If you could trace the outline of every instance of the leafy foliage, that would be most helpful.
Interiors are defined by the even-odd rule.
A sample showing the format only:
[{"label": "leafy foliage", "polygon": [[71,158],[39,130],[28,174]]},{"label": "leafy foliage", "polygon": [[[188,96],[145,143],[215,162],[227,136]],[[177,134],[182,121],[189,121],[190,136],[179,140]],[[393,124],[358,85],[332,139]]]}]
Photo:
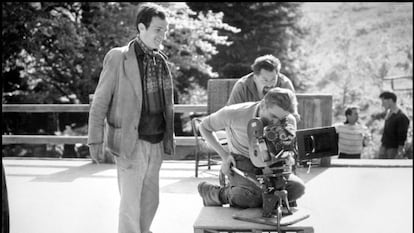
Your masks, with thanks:
[{"label": "leafy foliage", "polygon": [[[92,93],[99,76],[102,58],[107,51],[105,45],[110,46],[118,43],[124,38],[110,34],[110,30],[96,34],[91,28],[94,23],[111,21],[111,17],[88,16],[87,12],[105,7],[109,13],[115,7],[110,4],[98,3],[9,3],[3,7],[3,22],[12,28],[17,24],[21,26],[19,31],[14,31],[7,28],[2,28],[3,43],[11,42],[17,44],[6,55],[3,59],[3,72],[17,66],[21,69],[19,78],[28,84],[27,89],[21,89],[23,96],[22,102],[51,103],[61,102],[61,96],[72,102],[88,102],[88,95]],[[28,16],[24,16],[18,21],[13,20],[14,15],[21,15],[21,12],[27,12]],[[82,19],[87,21],[90,25],[83,24]],[[99,31],[100,27],[94,27],[95,31]],[[110,37],[104,39],[100,34]],[[83,11],[87,17],[81,17]],[[109,18],[109,20],[102,20],[102,18]],[[114,18],[113,22],[120,22]],[[114,28],[123,28],[111,25]],[[17,38],[13,42],[11,38]]]},{"label": "leafy foliage", "polygon": [[[5,76],[3,102],[46,103],[55,103],[64,101],[88,103],[88,95],[93,92],[97,84],[102,66],[103,57],[111,48],[124,45],[136,36],[134,19],[138,3],[118,2],[64,2],[60,3],[42,2],[4,2],[2,6],[2,19],[4,27],[2,29],[2,45],[5,51],[2,55],[2,72]],[[195,14],[184,3],[162,3],[170,10],[172,26],[165,44],[165,52],[170,56],[173,73],[179,92],[184,92],[188,81],[182,78],[190,72],[206,77],[213,77],[214,73],[206,61],[210,59],[212,54],[217,53],[215,46],[218,44],[225,45],[229,44],[226,36],[220,36],[218,30],[236,32],[237,29],[221,22],[222,15],[213,13],[201,14]]]},{"label": "leafy foliage", "polygon": [[[321,12],[313,18],[308,16],[303,22],[307,27],[312,28],[311,32],[303,41],[305,59],[301,60],[305,62],[309,68],[306,75],[308,91],[328,91],[333,93],[337,104],[342,106],[362,101],[362,106],[374,104],[370,100],[377,99],[383,84],[383,78],[388,76],[412,74],[412,27],[407,27],[412,21],[412,5],[410,10],[410,4],[378,3],[345,3],[341,4],[337,3],[337,8],[333,10],[331,14],[327,12]],[[323,6],[315,6],[308,11],[321,9]]]},{"label": "leafy foliage", "polygon": [[[301,78],[308,92],[324,92],[333,94],[334,122],[343,121],[346,106],[352,104],[359,105],[361,109],[360,120],[369,126],[374,140],[372,145],[367,150],[372,158],[377,152],[380,144],[381,129],[383,125],[383,120],[371,119],[371,115],[383,111],[378,96],[383,90],[388,89],[384,85],[384,78],[390,76],[412,75],[413,34],[412,21],[412,3],[387,3],[308,3],[303,6],[305,16],[300,23],[310,32],[302,42],[302,54],[300,58],[301,66],[306,67],[304,74]],[[412,91],[407,93],[397,92],[399,104],[408,115],[411,121],[410,130],[408,141],[412,141],[412,103]]]},{"label": "leafy foliage", "polygon": [[298,20],[301,18],[300,3],[274,2],[189,2],[188,4],[193,10],[203,12],[211,11],[224,13],[223,22],[227,23],[241,29],[240,33],[234,34],[227,34],[233,43],[229,46],[217,46],[219,53],[215,55],[208,63],[218,72],[220,77],[225,78],[238,78],[252,71],[250,67],[256,57],[267,54],[273,54],[281,60],[282,64],[282,73],[284,73],[293,81],[295,86],[300,87],[300,81],[296,77],[300,71],[295,67],[296,51],[299,47],[299,40],[305,33],[298,24]]},{"label": "leafy foliage", "polygon": [[[171,27],[164,45],[164,52],[169,56],[177,90],[177,101],[183,103],[205,103],[205,88],[208,79],[216,77],[238,78],[250,71],[250,66],[256,57],[265,54],[273,54],[282,61],[282,72],[291,78],[298,92],[315,93],[319,92],[332,93],[334,102],[334,122],[342,121],[344,109],[348,104],[358,104],[361,109],[360,119],[369,125],[377,148],[383,121],[370,118],[373,114],[382,111],[378,95],[384,88],[384,77],[398,75],[412,75],[413,49],[412,4],[400,2],[308,3],[276,2],[159,2],[169,9]],[[93,92],[98,81],[104,55],[113,47],[122,46],[135,37],[136,33],[134,18],[138,3],[132,2],[2,2],[2,73],[3,103],[42,103],[75,102],[88,103],[88,95]],[[398,93],[399,103],[411,119],[410,129],[412,142],[412,92]],[[370,150],[375,153],[374,145]]]},{"label": "leafy foliage", "polygon": [[[239,29],[222,22],[223,17],[223,13],[214,13],[210,11],[205,13],[201,12],[197,13],[193,11],[185,4],[180,4],[171,4],[167,6],[170,11],[170,19],[171,29],[164,44],[166,52],[171,63],[172,70],[174,74],[176,87],[181,94],[187,94],[198,85],[206,87],[208,78],[217,77],[217,74],[207,62],[212,59],[212,56],[218,53],[217,45],[227,46],[231,44],[227,35],[220,35],[222,31],[229,34],[238,33]],[[180,102],[188,104],[186,95],[180,95]]]}]

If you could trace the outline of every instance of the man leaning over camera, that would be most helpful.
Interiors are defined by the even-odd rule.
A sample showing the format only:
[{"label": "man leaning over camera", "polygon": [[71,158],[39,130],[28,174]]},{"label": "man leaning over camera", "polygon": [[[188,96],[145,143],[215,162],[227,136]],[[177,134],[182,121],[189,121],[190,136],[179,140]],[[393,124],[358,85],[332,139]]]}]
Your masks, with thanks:
[{"label": "man leaning over camera", "polygon": [[[251,66],[252,72],[242,77],[235,83],[233,87],[226,105],[230,105],[238,103],[254,101],[260,101],[268,91],[270,89],[276,87],[285,88],[295,91],[292,81],[288,77],[281,73],[281,63],[279,59],[269,53],[268,55],[265,55],[257,57],[254,62]],[[296,108],[293,114],[298,121],[300,118]]]},{"label": "man leaning over camera", "polygon": [[[277,121],[286,120],[296,131],[296,119],[292,114],[294,113],[297,105],[296,97],[291,90],[282,88],[271,88],[260,102],[248,102],[227,106],[212,114],[203,120],[200,126],[200,132],[207,142],[212,146],[222,159],[223,163],[221,169],[223,173],[229,177],[229,185],[222,187],[205,182],[201,182],[198,186],[198,190],[205,206],[220,206],[224,204],[230,204],[230,206],[242,208],[253,208],[262,206],[262,190],[250,181],[238,175],[231,172],[231,165],[235,167],[254,178],[259,168],[255,167],[249,157],[249,142],[247,128],[248,122],[252,119],[258,117],[262,120],[264,126],[270,125]],[[289,174],[286,189],[288,193],[288,199],[295,207],[294,201],[303,195],[305,190],[304,182],[300,178],[293,174]],[[225,129],[228,140],[228,151],[224,148],[214,136],[213,132]]]}]

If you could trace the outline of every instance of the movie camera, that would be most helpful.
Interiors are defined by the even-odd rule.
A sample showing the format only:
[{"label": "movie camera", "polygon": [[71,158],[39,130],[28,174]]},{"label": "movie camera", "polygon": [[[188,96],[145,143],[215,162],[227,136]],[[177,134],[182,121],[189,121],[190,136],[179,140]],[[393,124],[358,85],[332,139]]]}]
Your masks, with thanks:
[{"label": "movie camera", "polygon": [[282,205],[286,206],[287,212],[283,214],[289,215],[292,214],[286,190],[287,179],[299,162],[310,161],[315,158],[319,158],[336,155],[338,152],[336,131],[334,127],[323,127],[297,130],[285,120],[278,121],[269,125],[265,126],[260,118],[253,118],[248,123],[247,129],[249,140],[249,156],[252,162],[256,167],[261,168],[261,174],[257,174],[254,179],[236,168],[232,166],[232,170],[248,179],[257,185],[262,190],[263,206],[263,211],[262,216],[265,218],[277,217],[278,225],[279,229],[282,216]]}]

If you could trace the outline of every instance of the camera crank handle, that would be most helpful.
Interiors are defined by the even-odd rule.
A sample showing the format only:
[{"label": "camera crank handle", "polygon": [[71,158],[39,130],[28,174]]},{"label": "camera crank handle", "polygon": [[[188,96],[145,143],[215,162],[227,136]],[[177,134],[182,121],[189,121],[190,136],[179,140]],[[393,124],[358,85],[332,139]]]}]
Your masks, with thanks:
[{"label": "camera crank handle", "polygon": [[257,187],[262,188],[262,185],[256,180],[249,176],[245,173],[233,166],[231,166],[231,170],[235,172],[237,174],[241,176],[254,183]]},{"label": "camera crank handle", "polygon": [[312,160],[309,160],[307,163],[308,167],[307,174],[311,173],[310,172],[310,171],[312,164]]},{"label": "camera crank handle", "polygon": [[283,154],[284,150],[283,148],[275,157],[276,159],[280,159],[278,158]]}]

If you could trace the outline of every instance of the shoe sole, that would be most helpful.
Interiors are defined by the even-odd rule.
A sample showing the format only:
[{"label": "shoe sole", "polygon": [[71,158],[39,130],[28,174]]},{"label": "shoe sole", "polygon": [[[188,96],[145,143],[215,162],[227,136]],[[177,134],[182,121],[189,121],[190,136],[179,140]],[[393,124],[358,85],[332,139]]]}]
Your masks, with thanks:
[{"label": "shoe sole", "polygon": [[203,205],[206,206],[207,206],[203,197],[201,194],[201,186],[205,184],[207,182],[204,181],[200,183],[199,182],[197,189],[198,187],[198,192],[203,201]]}]

